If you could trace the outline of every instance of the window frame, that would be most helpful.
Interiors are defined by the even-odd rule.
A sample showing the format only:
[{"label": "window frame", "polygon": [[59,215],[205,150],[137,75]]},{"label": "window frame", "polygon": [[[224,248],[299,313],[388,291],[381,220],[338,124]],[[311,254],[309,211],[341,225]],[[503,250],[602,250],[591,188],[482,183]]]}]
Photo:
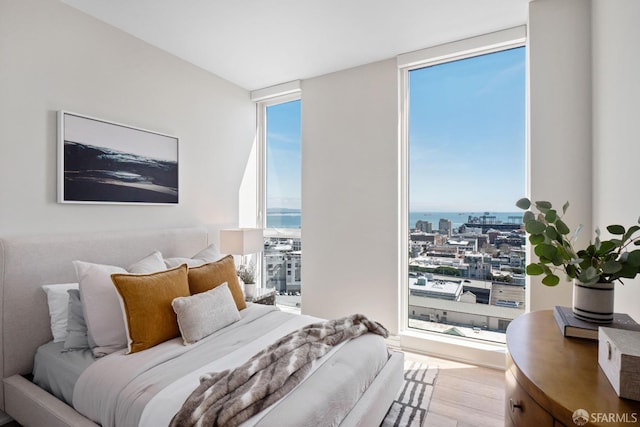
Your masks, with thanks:
[{"label": "window frame", "polygon": [[266,228],[266,196],[267,150],[267,108],[272,106],[302,99],[300,89],[292,93],[275,95],[256,102],[257,114],[257,138],[258,142],[257,147],[258,167],[257,176],[258,180],[257,187],[257,195],[258,199],[257,208],[257,223],[261,228]]},{"label": "window frame", "polygon": [[[524,46],[528,51],[525,25],[407,53],[397,57],[399,89],[399,150],[400,192],[399,227],[400,253],[399,279],[400,293],[398,313],[400,317],[399,322],[399,334],[400,346],[410,350],[426,352],[453,359],[500,368],[504,368],[504,344],[488,342],[470,338],[446,336],[440,333],[420,330],[409,327],[408,249],[409,241],[409,125],[409,72],[417,69]],[[528,181],[528,167],[526,166],[526,176],[524,180]],[[528,103],[528,93],[524,102]]]},{"label": "window frame", "polygon": [[[256,224],[263,229],[267,229],[267,217],[266,213],[267,205],[267,193],[266,189],[267,181],[267,108],[275,105],[282,104],[294,101],[302,101],[301,87],[300,80],[250,92],[252,101],[256,102],[256,148],[257,166],[256,177],[257,181],[256,186],[256,195],[257,199],[256,204]],[[264,273],[266,263],[265,252],[261,253],[257,264],[261,275]],[[261,280],[260,287],[265,287],[267,281]],[[299,314],[299,309],[291,309]]]}]

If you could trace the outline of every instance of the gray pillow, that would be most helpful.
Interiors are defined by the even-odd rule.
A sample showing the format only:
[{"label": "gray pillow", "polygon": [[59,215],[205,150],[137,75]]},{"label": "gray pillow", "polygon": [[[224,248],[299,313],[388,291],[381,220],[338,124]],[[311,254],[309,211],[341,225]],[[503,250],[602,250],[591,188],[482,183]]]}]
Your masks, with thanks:
[{"label": "gray pillow", "polygon": [[182,257],[164,258],[164,262],[167,268],[174,268],[179,266],[186,263],[188,267],[196,267],[210,262],[219,260],[221,257],[221,255],[217,248],[213,243],[206,248],[202,250],[190,258]]},{"label": "gray pillow", "polygon": [[82,301],[84,317],[87,326],[89,338],[93,340],[92,350],[95,357],[100,357],[127,347],[127,334],[119,295],[111,279],[111,274],[135,272],[137,274],[155,273],[166,269],[161,254],[156,251],[132,265],[126,270],[117,266],[97,264],[80,261],[72,261],[77,274]]},{"label": "gray pillow", "polygon": [[181,297],[175,298],[172,302],[172,306],[176,314],[180,331],[185,345],[194,343],[210,335],[228,325],[237,321],[241,318],[235,302],[226,282],[208,291],[200,293],[187,297]]},{"label": "gray pillow", "polygon": [[67,335],[64,344],[64,348],[67,350],[80,350],[90,348],[87,332],[87,328],[83,313],[82,302],[81,304],[80,293],[78,289],[69,289],[67,292],[69,296],[67,326]]}]

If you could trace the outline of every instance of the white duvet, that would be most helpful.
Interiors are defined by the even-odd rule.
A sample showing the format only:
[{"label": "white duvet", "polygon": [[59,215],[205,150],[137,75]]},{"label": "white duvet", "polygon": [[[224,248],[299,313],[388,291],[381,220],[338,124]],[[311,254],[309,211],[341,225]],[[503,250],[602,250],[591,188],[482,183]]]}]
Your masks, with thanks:
[{"label": "white duvet", "polygon": [[[198,386],[200,374],[214,372],[239,366],[261,350],[281,337],[304,326],[322,320],[309,316],[299,316],[280,312],[274,307],[253,304],[241,312],[241,320],[190,346],[184,346],[180,337],[142,352],[126,355],[121,351],[102,358],[85,370],[78,380],[74,389],[73,404],[77,411],[105,427],[155,427],[168,425],[171,419],[191,392]],[[307,379],[278,403],[248,420],[244,425],[271,426],[338,425],[387,361],[387,352],[382,337],[372,334],[367,334],[339,346],[317,361]]]}]

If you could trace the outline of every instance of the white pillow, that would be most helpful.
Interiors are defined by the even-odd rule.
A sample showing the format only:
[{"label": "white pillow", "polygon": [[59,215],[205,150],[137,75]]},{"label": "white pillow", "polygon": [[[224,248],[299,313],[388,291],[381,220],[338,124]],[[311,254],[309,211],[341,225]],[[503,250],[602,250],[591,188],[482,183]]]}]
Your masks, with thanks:
[{"label": "white pillow", "polygon": [[232,323],[241,319],[240,315],[231,293],[226,282],[206,292],[205,292],[186,297],[181,297],[175,298],[172,302],[172,306],[176,314],[180,331],[185,345],[192,344]]},{"label": "white pillow", "polygon": [[46,293],[50,317],[50,325],[54,343],[55,342],[60,342],[65,340],[67,335],[67,328],[68,310],[69,296],[66,290],[73,289],[78,289],[78,283],[68,283],[66,284],[55,284],[43,285],[42,288]]},{"label": "white pillow", "polygon": [[213,243],[206,248],[199,252],[191,258],[178,257],[166,258],[164,260],[167,268],[174,268],[179,266],[186,263],[188,267],[195,267],[200,266],[207,263],[219,260],[222,256],[217,248]]},{"label": "white pillow", "polygon": [[90,340],[96,345],[92,349],[94,356],[99,357],[106,355],[127,347],[127,335],[118,293],[111,279],[111,274],[134,272],[138,274],[146,274],[161,271],[166,269],[164,262],[160,253],[157,251],[132,265],[127,269],[115,266],[90,263],[81,261],[73,261],[78,279],[84,315]]}]

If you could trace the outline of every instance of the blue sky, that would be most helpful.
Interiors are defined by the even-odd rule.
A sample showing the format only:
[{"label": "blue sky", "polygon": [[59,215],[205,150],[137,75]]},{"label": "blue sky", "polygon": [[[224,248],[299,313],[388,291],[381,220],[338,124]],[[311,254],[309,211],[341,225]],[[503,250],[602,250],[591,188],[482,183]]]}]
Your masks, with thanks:
[{"label": "blue sky", "polygon": [[409,197],[410,211],[516,211],[515,202],[525,195],[525,48],[509,50],[410,71],[409,126]]},{"label": "blue sky", "polygon": [[267,176],[266,181],[267,209],[280,208],[301,209],[301,157],[300,148],[301,132],[300,128],[301,120],[301,102],[298,100],[267,107]]},{"label": "blue sky", "polygon": [[[518,212],[514,202],[525,195],[525,52],[524,47],[410,71],[409,138],[410,150],[409,173],[410,211],[477,212]],[[267,107],[267,208],[300,208],[300,100]]]}]

